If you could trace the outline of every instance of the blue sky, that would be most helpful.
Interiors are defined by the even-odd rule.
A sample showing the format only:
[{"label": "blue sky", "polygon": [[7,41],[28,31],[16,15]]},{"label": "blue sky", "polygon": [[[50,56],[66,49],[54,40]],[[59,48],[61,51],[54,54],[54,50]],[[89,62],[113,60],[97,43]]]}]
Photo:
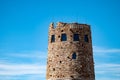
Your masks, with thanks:
[{"label": "blue sky", "polygon": [[73,22],[86,23],[91,25],[92,31],[92,38],[95,66],[95,70],[96,80],[120,80],[120,41],[120,35],[119,37],[120,31],[120,4],[119,6],[120,2],[119,0],[0,0],[0,80],[45,80],[46,66],[47,51],[48,39],[48,27],[51,22]]}]

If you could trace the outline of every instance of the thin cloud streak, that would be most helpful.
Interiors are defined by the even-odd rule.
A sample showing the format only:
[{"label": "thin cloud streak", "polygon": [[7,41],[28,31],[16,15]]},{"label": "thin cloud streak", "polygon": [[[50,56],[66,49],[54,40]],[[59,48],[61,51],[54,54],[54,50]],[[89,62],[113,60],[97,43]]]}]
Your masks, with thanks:
[{"label": "thin cloud streak", "polygon": [[98,46],[93,46],[93,52],[98,53],[120,53],[120,49],[116,49],[114,48],[110,49],[97,47]]},{"label": "thin cloud streak", "polygon": [[[103,64],[101,63],[101,64],[98,64],[95,66],[98,68],[100,67],[101,68],[101,67],[119,67],[120,68],[120,64],[109,64],[107,63],[106,64],[105,63]],[[102,65],[101,65],[102,64]]]},{"label": "thin cloud streak", "polygon": [[31,64],[1,64],[0,67],[0,75],[12,75],[10,76],[17,75],[27,75],[25,74],[29,75],[33,74],[31,75],[38,75],[36,74],[43,75],[44,75],[46,70],[46,66],[45,65]]},{"label": "thin cloud streak", "polygon": [[13,57],[26,58],[47,58],[46,53],[46,52],[37,51],[33,51],[29,52],[31,51],[27,51],[25,52],[13,53],[5,54],[5,56]]},{"label": "thin cloud streak", "polygon": [[[15,58],[23,59],[23,58],[27,59],[25,58],[29,59],[28,58],[31,60],[34,60],[36,61],[33,61],[37,64],[30,63],[32,62],[26,62],[26,64],[19,64],[19,62],[14,63],[10,63],[9,60],[12,60],[8,58],[8,60],[1,60],[3,61],[0,64],[0,76],[14,76],[18,75],[16,76],[27,75],[40,75],[45,76],[46,71],[46,67],[45,63],[47,62],[40,63],[40,61],[43,61],[47,59],[47,53],[39,51],[31,51],[30,53],[26,51],[27,52],[15,53],[5,54],[5,57],[9,57],[14,59]],[[95,67],[96,75],[102,75],[108,74],[113,75],[118,77],[120,74],[120,64],[116,64],[110,63],[112,64],[108,63],[104,63],[96,62],[98,64],[95,64]],[[120,52],[120,49],[111,49],[101,48],[94,46],[93,47],[93,51],[96,53],[116,53]],[[35,59],[39,59],[41,60],[36,60]],[[104,75],[103,78],[105,80],[105,79]],[[93,54],[97,56],[99,55]],[[105,57],[107,56],[109,55],[105,55]],[[108,80],[107,77],[106,80]],[[8,64],[7,62],[8,61]]]},{"label": "thin cloud streak", "polygon": [[[26,52],[24,53],[13,53],[5,54],[2,58],[1,56],[0,63],[0,80],[23,80],[23,76],[25,79],[26,80],[38,80],[42,78],[44,79],[45,78],[46,68],[46,63],[45,65],[46,61],[45,62],[46,57],[45,56],[46,54],[42,52],[32,52],[28,53],[30,52]],[[28,61],[28,59],[30,60],[32,61]]]},{"label": "thin cloud streak", "polygon": [[118,80],[120,79],[116,79],[105,77],[100,78],[102,77],[100,77],[96,80]]},{"label": "thin cloud streak", "polygon": [[120,64],[116,64],[106,63],[102,63],[100,64],[101,63],[95,65],[96,73],[97,74],[102,74],[103,75],[108,74],[116,76],[120,75]]}]

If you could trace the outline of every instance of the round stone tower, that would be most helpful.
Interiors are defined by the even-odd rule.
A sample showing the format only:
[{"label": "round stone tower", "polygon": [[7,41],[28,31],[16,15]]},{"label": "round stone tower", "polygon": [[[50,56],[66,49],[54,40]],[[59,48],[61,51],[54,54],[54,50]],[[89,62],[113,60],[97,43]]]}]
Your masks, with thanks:
[{"label": "round stone tower", "polygon": [[48,51],[47,67],[46,80],[95,80],[94,69],[93,53],[92,49],[92,45],[91,32],[90,25],[85,24],[71,23],[64,23],[61,22],[57,23],[56,27],[55,28],[53,23],[50,24],[49,31]]}]

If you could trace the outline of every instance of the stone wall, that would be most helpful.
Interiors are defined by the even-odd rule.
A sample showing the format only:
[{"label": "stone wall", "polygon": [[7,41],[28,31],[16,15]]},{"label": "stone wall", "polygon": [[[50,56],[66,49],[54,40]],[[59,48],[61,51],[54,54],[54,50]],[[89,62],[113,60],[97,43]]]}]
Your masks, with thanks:
[{"label": "stone wall", "polygon": [[[90,26],[86,24],[70,23],[65,23],[59,22],[58,24],[57,22],[56,28],[53,23],[50,24],[49,31],[48,49],[48,53],[47,66],[46,80],[95,80],[94,69],[93,55],[92,48],[91,33]],[[67,40],[65,41],[61,41],[62,34],[66,34]],[[74,34],[78,34],[80,40],[74,41]],[[85,34],[87,38],[85,40]],[[54,37],[51,36],[54,35]],[[54,39],[53,40],[53,41],[50,40]]]}]

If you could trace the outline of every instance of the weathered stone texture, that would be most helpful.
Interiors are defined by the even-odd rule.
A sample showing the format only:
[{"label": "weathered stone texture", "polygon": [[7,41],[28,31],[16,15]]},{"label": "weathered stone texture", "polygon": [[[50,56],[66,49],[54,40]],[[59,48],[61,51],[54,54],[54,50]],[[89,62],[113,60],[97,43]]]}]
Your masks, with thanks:
[{"label": "weathered stone texture", "polygon": [[[92,48],[91,33],[90,26],[86,24],[70,23],[65,23],[59,22],[55,28],[53,23],[50,24],[49,31],[48,51],[48,55],[47,66],[46,80],[95,80],[94,69],[93,55]],[[67,36],[67,40],[65,41],[61,41],[61,34],[63,34],[64,32]],[[75,41],[73,40],[74,34],[79,34],[79,41]],[[55,42],[51,42],[52,35],[55,35]],[[73,53],[76,53],[75,59],[72,58]],[[88,41],[85,41],[85,35],[87,35],[88,39]]]}]

